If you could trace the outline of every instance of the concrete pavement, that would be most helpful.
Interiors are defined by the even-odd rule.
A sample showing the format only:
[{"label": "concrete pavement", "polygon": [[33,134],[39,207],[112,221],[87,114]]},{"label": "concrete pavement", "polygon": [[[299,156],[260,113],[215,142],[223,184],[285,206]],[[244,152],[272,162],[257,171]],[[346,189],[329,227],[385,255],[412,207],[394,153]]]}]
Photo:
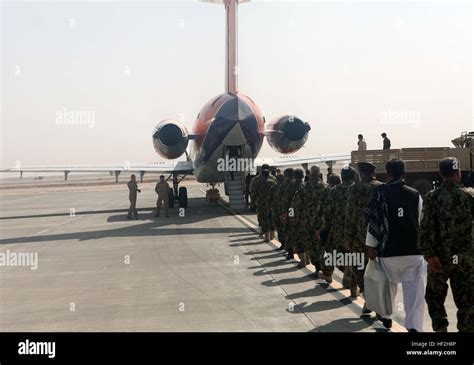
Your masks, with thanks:
[{"label": "concrete pavement", "polygon": [[[1,191],[0,210],[0,251],[38,253],[38,270],[32,270],[28,267],[0,267],[0,331],[342,331],[347,332],[370,331],[386,331],[377,320],[359,318],[360,307],[342,292],[314,278],[308,270],[298,270],[295,262],[286,261],[280,253],[256,236],[247,223],[229,214],[220,206],[206,202],[201,191],[202,185],[190,182],[188,186],[190,201],[183,217],[179,217],[177,209],[172,210],[170,218],[155,219],[152,213],[155,197],[152,184],[142,184],[138,202],[140,220],[125,220],[128,193],[125,185],[86,188],[30,189]],[[246,219],[252,221],[252,215],[246,215]],[[451,323],[455,319],[450,312]]]}]

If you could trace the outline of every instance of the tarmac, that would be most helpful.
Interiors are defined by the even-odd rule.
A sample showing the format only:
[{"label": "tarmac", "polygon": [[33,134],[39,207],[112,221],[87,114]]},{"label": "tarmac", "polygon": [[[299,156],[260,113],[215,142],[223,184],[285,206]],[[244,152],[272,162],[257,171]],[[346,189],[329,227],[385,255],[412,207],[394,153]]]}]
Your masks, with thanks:
[{"label": "tarmac", "polygon": [[[297,269],[295,260],[288,261],[276,248],[277,242],[266,243],[255,234],[256,216],[250,213],[236,214],[225,207],[225,203],[208,203],[204,197],[205,186],[192,181],[187,181],[189,205],[184,211],[170,210],[170,218],[154,218],[155,193],[153,183],[139,184],[142,191],[138,198],[139,220],[127,220],[128,191],[124,183],[101,186],[60,186],[20,189],[0,189],[0,253],[38,253],[38,266],[36,270],[26,266],[0,266],[0,331],[252,331],[383,332],[388,331],[373,317],[360,318],[362,299],[353,300],[340,284],[340,272],[331,285],[317,278],[311,268]],[[449,331],[456,331],[455,307],[450,292],[447,305],[450,324]],[[403,309],[398,307],[392,332],[403,331]],[[425,313],[425,331],[431,331],[430,318]]]}]

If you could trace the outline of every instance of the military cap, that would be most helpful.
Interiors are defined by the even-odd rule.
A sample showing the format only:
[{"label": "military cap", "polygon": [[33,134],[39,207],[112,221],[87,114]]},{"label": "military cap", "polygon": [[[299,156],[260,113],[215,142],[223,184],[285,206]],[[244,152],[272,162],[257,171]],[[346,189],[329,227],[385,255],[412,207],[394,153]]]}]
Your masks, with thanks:
[{"label": "military cap", "polygon": [[277,182],[283,182],[285,177],[283,174],[280,173],[276,175]]},{"label": "military cap", "polygon": [[338,176],[340,175],[332,174],[328,177],[328,182],[333,185],[336,185],[341,183],[341,178]]},{"label": "military cap", "polygon": [[296,178],[303,179],[304,177],[304,171],[301,169],[296,169],[294,172],[294,177]]},{"label": "military cap", "polygon": [[349,166],[346,166],[341,169],[341,177],[344,179],[354,179],[357,173],[357,172],[353,167]]},{"label": "military cap", "polygon": [[358,162],[357,164],[359,172],[369,173],[373,173],[375,171],[376,167],[374,164],[367,162]]},{"label": "military cap", "polygon": [[451,176],[457,173],[460,168],[460,164],[458,159],[454,157],[447,157],[442,159],[439,163],[439,169],[442,176],[447,177]]},{"label": "military cap", "polygon": [[284,176],[286,176],[290,178],[293,178],[294,176],[294,169],[292,168],[288,168],[284,170]]}]

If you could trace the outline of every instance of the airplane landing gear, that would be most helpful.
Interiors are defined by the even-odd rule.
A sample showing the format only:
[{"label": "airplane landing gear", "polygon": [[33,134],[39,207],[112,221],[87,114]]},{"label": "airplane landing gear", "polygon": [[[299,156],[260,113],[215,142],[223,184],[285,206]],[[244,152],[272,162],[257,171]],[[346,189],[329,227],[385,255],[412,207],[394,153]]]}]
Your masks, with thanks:
[{"label": "airplane landing gear", "polygon": [[[173,187],[170,191],[169,196],[169,208],[174,208],[175,203],[178,203],[180,208],[185,208],[188,206],[188,202],[187,187],[179,187],[179,183],[183,180],[186,175],[184,175],[180,178],[177,173],[172,174],[173,183]],[[169,179],[171,177],[171,176],[167,178]]]},{"label": "airplane landing gear", "polygon": [[179,204],[180,207],[185,208],[188,206],[188,201],[187,188],[185,187],[180,187],[179,190],[178,198]]}]

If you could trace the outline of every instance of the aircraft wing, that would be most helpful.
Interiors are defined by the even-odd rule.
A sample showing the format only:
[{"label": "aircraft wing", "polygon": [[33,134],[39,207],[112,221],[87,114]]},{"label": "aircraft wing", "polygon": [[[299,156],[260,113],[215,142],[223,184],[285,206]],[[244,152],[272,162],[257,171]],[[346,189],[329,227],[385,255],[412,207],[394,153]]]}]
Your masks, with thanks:
[{"label": "aircraft wing", "polygon": [[319,154],[317,155],[306,156],[284,155],[276,157],[257,158],[255,161],[256,166],[260,166],[264,164],[267,164],[273,167],[283,167],[306,164],[310,164],[327,163],[329,164],[340,161],[344,161],[351,162],[351,154]]},{"label": "aircraft wing", "polygon": [[193,174],[194,168],[192,161],[179,161],[175,162],[169,161],[160,162],[139,164],[131,164],[125,163],[121,165],[96,165],[82,166],[78,165],[66,166],[17,166],[13,168],[8,168],[0,169],[1,172],[62,172],[66,175],[72,172],[81,172],[85,173],[102,172],[109,172],[112,176],[114,173],[117,177],[121,172],[152,173],[166,173],[189,174]]}]

